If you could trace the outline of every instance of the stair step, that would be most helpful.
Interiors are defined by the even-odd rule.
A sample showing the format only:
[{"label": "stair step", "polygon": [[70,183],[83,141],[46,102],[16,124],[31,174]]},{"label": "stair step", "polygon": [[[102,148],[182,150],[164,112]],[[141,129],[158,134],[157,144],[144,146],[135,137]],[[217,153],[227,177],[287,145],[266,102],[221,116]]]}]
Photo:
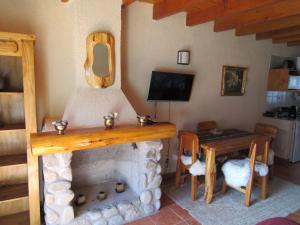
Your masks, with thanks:
[{"label": "stair step", "polygon": [[7,225],[29,225],[29,211],[19,213],[10,215],[0,217],[0,224]]},{"label": "stair step", "polygon": [[11,185],[0,187],[0,201],[6,201],[20,198],[28,196],[28,187],[27,183],[23,183],[25,184],[19,184]]},{"label": "stair step", "polygon": [[0,156],[0,167],[10,166],[15,165],[26,164],[27,162],[27,155],[25,154],[20,154],[16,155],[6,155]]},{"label": "stair step", "polygon": [[0,216],[4,216],[19,213],[26,211],[28,211],[28,188],[27,184],[13,184],[15,185],[4,186],[0,187]]}]

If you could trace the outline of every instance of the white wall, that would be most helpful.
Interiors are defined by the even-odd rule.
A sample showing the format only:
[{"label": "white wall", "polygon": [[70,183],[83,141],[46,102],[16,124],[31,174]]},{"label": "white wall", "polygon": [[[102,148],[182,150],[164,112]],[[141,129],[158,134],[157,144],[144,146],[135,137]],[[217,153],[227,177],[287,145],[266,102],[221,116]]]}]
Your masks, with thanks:
[{"label": "white wall", "polygon": [[78,87],[83,86],[87,86],[84,76],[84,63],[86,56],[86,44],[85,40],[88,34],[95,31],[107,31],[112,33],[115,38],[116,48],[116,81],[113,88],[121,86],[120,69],[120,46],[121,24],[121,0],[73,0],[66,4],[58,0],[1,0],[0,7],[0,31],[31,33],[37,35],[36,48],[36,68],[38,116],[40,123],[44,115],[53,116],[62,116],[66,103],[72,93]]},{"label": "white wall", "polygon": [[[176,123],[178,129],[184,129],[195,130],[197,122],[203,120],[215,120],[222,128],[232,127],[252,130],[255,122],[259,119],[264,109],[265,94],[267,82],[267,75],[271,55],[295,56],[300,54],[300,48],[289,48],[284,45],[273,45],[270,40],[264,41],[255,41],[254,35],[239,37],[235,37],[233,30],[217,33],[213,33],[213,23],[208,23],[192,27],[185,27],[185,14],[183,13],[157,21],[152,20],[152,6],[144,3],[135,3],[124,11],[123,20],[123,28],[124,34],[122,42],[123,48],[122,88],[137,112],[154,115],[154,103],[146,101],[152,70],[163,70],[181,72],[193,72],[195,76],[190,102],[171,102],[170,122]],[[220,96],[222,65],[247,66],[249,70],[245,96],[237,97]],[[177,51],[183,49],[191,50],[191,64],[188,66],[176,65]],[[158,103],[158,112],[159,120],[168,120],[168,102]],[[171,144],[171,155],[176,152],[176,139],[172,139]],[[175,171],[175,160],[165,172]]]}]

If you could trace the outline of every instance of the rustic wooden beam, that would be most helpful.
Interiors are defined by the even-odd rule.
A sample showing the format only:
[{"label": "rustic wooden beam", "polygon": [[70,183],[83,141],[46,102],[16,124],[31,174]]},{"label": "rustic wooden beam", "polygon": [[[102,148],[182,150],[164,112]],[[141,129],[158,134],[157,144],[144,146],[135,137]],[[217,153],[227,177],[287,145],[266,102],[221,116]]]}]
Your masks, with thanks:
[{"label": "rustic wooden beam", "polygon": [[38,156],[46,154],[51,154],[69,151],[84,150],[114,145],[117,144],[121,144],[154,140],[168,138],[170,138],[176,135],[176,125],[169,123],[156,123],[158,124],[143,126],[137,125],[120,127],[116,127],[112,129],[98,128],[90,128],[71,130],[67,130],[64,135],[59,135],[55,132],[35,133],[31,134],[31,146],[33,156]]},{"label": "rustic wooden beam", "polygon": [[253,24],[245,26],[238,27],[236,30],[236,35],[238,36],[251,34],[258,33],[267,32],[276,30],[285,29],[290,27],[299,26],[300,24],[300,14],[298,15],[292,16],[270,21]]},{"label": "rustic wooden beam", "polygon": [[273,3],[279,1],[277,0],[253,0],[249,1],[239,0],[231,0],[227,1],[223,1],[223,4],[218,4],[206,10],[201,10],[190,12],[188,12],[187,16],[187,20],[186,22],[187,26],[191,26],[207,22],[213,20],[214,20],[222,16],[225,16],[245,11],[253,9],[264,6],[265,5]]},{"label": "rustic wooden beam", "polygon": [[277,0],[276,3],[268,4],[264,6],[255,9],[226,16],[219,18],[215,20],[214,31],[217,32],[226,30],[231,29],[242,26],[248,26],[246,25],[261,23],[278,19],[299,14],[300,10],[300,0]]},{"label": "rustic wooden beam", "polygon": [[259,33],[256,34],[256,40],[270,39],[275,38],[280,38],[289,36],[293,35],[297,35],[300,34],[300,26],[294,26],[296,27],[292,27],[285,29],[283,29],[272,31],[267,32]]},{"label": "rustic wooden beam", "polygon": [[223,0],[163,0],[154,5],[153,12],[153,19],[157,20],[160,19],[170,16],[177,13],[193,9],[209,8],[215,5],[223,2]]},{"label": "rustic wooden beam", "polygon": [[293,35],[285,37],[275,38],[272,39],[273,44],[274,43],[278,43],[291,42],[300,40],[300,34],[296,35]]},{"label": "rustic wooden beam", "polygon": [[287,42],[287,46],[291,47],[295,46],[299,46],[300,44],[300,40],[296,41],[290,42]]}]

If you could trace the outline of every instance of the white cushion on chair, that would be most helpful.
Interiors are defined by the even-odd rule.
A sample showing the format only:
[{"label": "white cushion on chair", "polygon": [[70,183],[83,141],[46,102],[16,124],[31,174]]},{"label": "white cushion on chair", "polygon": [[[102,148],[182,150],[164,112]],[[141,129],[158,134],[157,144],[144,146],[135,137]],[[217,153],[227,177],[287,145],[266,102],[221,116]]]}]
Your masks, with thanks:
[{"label": "white cushion on chair", "polygon": [[270,166],[274,164],[274,161],[275,153],[273,149],[271,149],[269,150],[268,165],[270,165]]},{"label": "white cushion on chair", "polygon": [[192,163],[192,157],[190,156],[181,155],[181,162],[185,165],[191,165]]},{"label": "white cushion on chair", "polygon": [[248,182],[250,176],[250,172],[249,161],[247,160],[231,160],[227,162],[222,166],[222,170],[225,178],[226,183],[231,186],[238,187],[246,186]]},{"label": "white cushion on chair", "polygon": [[206,165],[205,163],[198,160],[190,167],[189,171],[192,175],[197,176],[205,175]]},{"label": "white cushion on chair", "polygon": [[[250,173],[249,158],[242,160],[231,160],[225,163],[222,168],[223,174],[224,174],[226,183],[231,186],[238,187],[247,186],[250,177]],[[259,173],[260,176],[266,176],[268,173],[268,166],[262,163],[258,162],[256,162],[255,167],[255,171]]]}]

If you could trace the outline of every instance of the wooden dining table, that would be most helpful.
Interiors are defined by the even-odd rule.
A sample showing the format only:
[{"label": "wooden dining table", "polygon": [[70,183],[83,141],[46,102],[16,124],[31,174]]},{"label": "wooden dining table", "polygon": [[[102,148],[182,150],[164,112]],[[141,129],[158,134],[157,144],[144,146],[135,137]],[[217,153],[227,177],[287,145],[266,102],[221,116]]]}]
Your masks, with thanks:
[{"label": "wooden dining table", "polygon": [[[238,152],[245,149],[249,148],[252,141],[256,141],[258,145],[258,150],[261,151],[265,148],[269,148],[270,137],[262,135],[240,130],[236,129],[228,129],[223,131],[219,134],[213,134],[210,132],[205,132],[198,135],[201,149],[204,153],[206,157],[206,163],[205,186],[205,200],[206,204],[210,204],[213,199],[213,195],[215,184],[215,171],[216,157],[229,154],[234,152]],[[261,183],[262,187],[262,197],[265,198],[267,197],[267,181],[268,177],[262,177]]]}]

